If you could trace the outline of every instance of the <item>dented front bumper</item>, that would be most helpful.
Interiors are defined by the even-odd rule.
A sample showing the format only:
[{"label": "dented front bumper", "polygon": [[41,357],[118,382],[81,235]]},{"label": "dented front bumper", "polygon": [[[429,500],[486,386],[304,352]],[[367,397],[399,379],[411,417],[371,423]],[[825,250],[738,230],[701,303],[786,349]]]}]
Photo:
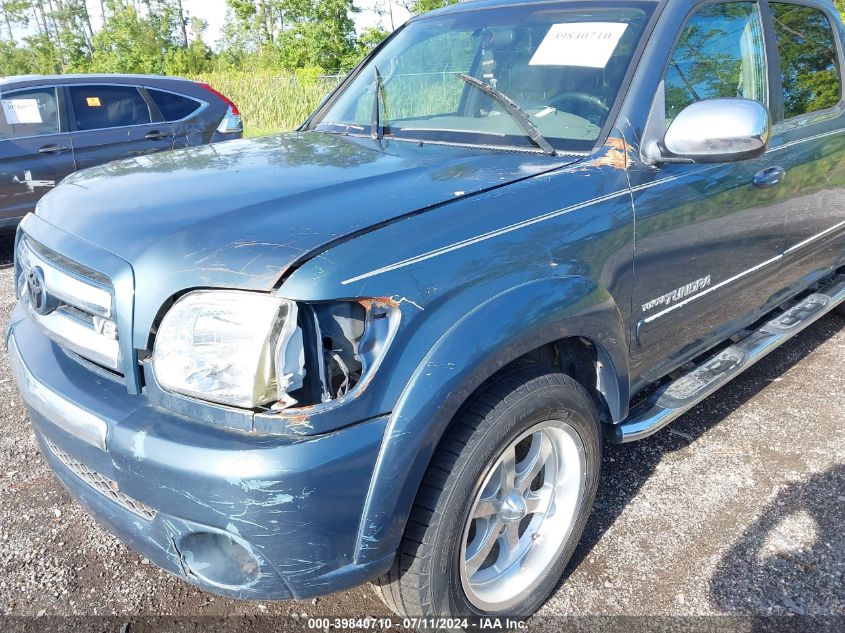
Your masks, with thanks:
[{"label": "dented front bumper", "polygon": [[11,318],[7,341],[15,378],[27,403],[37,439],[52,469],[71,494],[116,536],[160,567],[198,586],[218,594],[247,599],[307,598],[354,586],[387,570],[391,557],[361,566],[354,563],[359,524],[387,419],[382,417],[351,425],[340,431],[299,440],[236,430],[192,419],[188,410],[176,413],[152,402],[147,393],[128,395],[125,386],[62,350],[46,337],[18,306]]}]

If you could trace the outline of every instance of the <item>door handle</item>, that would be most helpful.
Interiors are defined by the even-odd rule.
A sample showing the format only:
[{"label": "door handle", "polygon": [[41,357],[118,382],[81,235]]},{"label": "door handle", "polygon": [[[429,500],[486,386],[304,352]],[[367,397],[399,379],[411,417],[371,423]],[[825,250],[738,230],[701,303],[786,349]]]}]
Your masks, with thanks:
[{"label": "door handle", "polygon": [[157,130],[149,132],[144,137],[149,140],[159,140],[172,137],[172,135],[167,132],[162,132]]},{"label": "door handle", "polygon": [[55,155],[68,151],[70,148],[66,146],[52,144],[50,145],[45,145],[38,149],[38,153],[42,154]]},{"label": "door handle", "polygon": [[754,186],[761,189],[765,189],[774,187],[780,184],[785,178],[786,172],[784,168],[778,166],[765,169],[759,172],[754,176],[753,181]]}]

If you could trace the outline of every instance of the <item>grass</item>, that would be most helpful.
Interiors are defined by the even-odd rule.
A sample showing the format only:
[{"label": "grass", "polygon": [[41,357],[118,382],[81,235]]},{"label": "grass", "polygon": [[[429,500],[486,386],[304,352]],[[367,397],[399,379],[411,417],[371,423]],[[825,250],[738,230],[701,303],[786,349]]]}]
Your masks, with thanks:
[{"label": "grass", "polygon": [[293,127],[287,128],[280,127],[264,128],[260,128],[248,125],[245,125],[243,138],[254,138],[268,136],[293,129]]},{"label": "grass", "polygon": [[[245,137],[257,137],[286,131],[296,128],[310,115],[320,102],[340,81],[335,78],[322,78],[300,81],[293,75],[275,75],[241,72],[227,73],[219,72],[199,76],[194,79],[208,84],[228,97],[237,105],[244,119]],[[464,85],[453,77],[435,75],[428,77],[396,77],[391,83],[390,101],[387,105],[387,118],[402,118],[457,109]],[[371,105],[363,100],[359,105],[361,111],[357,113],[359,120],[369,120]]]},{"label": "grass", "polygon": [[337,79],[319,79],[314,82],[301,82],[292,76],[266,75],[247,73],[214,73],[200,76],[194,79],[207,83],[234,101],[244,117],[245,137],[255,137],[290,130],[301,124],[316,107],[322,99],[337,83]]}]

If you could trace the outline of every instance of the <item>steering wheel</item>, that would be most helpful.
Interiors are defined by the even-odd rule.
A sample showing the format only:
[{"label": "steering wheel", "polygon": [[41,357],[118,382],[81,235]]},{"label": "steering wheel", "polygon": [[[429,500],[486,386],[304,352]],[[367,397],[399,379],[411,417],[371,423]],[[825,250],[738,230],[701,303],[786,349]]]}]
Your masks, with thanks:
[{"label": "steering wheel", "polygon": [[564,104],[576,104],[587,108],[603,117],[609,113],[610,109],[599,97],[587,93],[579,92],[566,92],[557,96],[551,101],[550,105],[560,111],[568,111]]}]

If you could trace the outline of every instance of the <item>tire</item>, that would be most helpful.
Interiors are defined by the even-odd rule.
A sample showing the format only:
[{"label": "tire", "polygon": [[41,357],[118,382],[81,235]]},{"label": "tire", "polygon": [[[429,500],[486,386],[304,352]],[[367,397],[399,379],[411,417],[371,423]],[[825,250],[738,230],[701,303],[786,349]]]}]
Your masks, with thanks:
[{"label": "tire", "polygon": [[556,588],[582,533],[594,500],[600,472],[602,442],[597,409],[585,389],[570,377],[543,365],[520,364],[494,377],[458,416],[434,456],[421,485],[392,569],[375,582],[377,595],[398,615],[417,617],[499,617],[526,618],[538,610]]},{"label": "tire", "polygon": [[834,313],[840,316],[845,317],[845,303],[840,303],[833,311]]}]

